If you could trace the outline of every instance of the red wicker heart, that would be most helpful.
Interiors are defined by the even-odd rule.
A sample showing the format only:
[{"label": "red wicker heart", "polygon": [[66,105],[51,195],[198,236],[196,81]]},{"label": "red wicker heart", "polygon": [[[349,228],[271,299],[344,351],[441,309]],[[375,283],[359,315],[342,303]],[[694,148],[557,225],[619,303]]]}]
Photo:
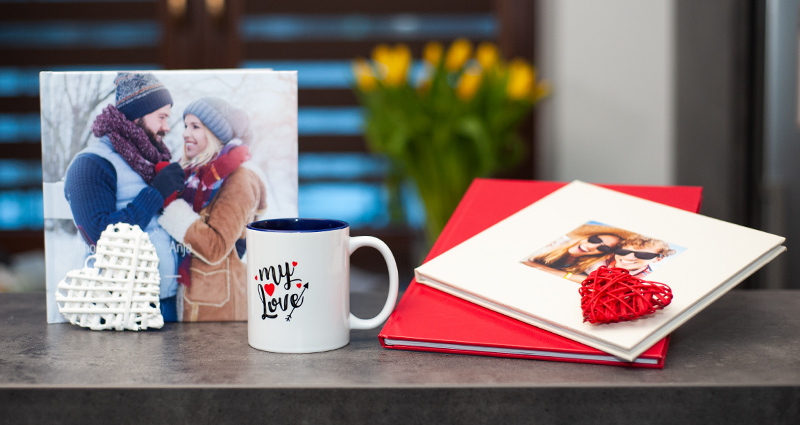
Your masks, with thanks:
[{"label": "red wicker heart", "polygon": [[645,281],[633,276],[626,269],[603,266],[593,272],[583,281],[579,290],[584,321],[597,324],[618,322],[631,320],[650,314],[669,305],[673,297],[671,288],[663,283]]}]

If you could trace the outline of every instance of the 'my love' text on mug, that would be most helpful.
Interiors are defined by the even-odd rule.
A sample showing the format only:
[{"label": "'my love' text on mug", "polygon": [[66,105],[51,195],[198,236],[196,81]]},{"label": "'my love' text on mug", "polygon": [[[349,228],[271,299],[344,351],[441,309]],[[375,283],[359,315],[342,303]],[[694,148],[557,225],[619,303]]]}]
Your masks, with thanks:
[{"label": "'my love' text on mug", "polygon": [[[258,294],[263,306],[262,320],[278,318],[278,312],[286,312],[291,306],[291,310],[286,317],[286,321],[290,321],[295,309],[300,307],[303,304],[305,291],[309,288],[308,282],[304,283],[300,278],[292,278],[298,263],[292,260],[291,264],[286,261],[283,266],[281,265],[265,267],[259,269],[258,274],[254,277],[256,281],[265,282],[267,283],[257,283],[257,288]],[[285,292],[282,296],[274,294],[282,287]]]}]

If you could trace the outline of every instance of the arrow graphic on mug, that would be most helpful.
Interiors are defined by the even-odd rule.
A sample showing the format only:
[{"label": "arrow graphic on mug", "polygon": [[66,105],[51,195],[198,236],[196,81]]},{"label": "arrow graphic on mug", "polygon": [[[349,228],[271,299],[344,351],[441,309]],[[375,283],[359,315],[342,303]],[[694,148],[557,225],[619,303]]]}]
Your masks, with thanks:
[{"label": "arrow graphic on mug", "polygon": [[[307,282],[304,286],[303,284],[303,289],[298,297],[298,301],[301,297],[302,299],[303,294],[308,287],[309,287]],[[291,317],[296,307],[293,305],[292,311],[290,313],[286,318],[286,321],[290,321],[291,319]]]}]

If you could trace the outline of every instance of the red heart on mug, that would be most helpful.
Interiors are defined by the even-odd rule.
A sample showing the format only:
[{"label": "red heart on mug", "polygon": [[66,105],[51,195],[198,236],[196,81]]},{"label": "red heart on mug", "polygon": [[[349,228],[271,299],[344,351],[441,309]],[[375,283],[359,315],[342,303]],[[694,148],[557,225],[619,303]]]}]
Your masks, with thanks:
[{"label": "red heart on mug", "polygon": [[645,281],[631,275],[626,269],[602,266],[590,274],[581,284],[580,293],[584,321],[597,324],[610,323],[633,320],[645,315],[651,314],[669,305],[673,297],[670,287],[662,283]]},{"label": "red heart on mug", "polygon": [[295,261],[292,262],[293,267],[296,267],[298,263]]},{"label": "red heart on mug", "polygon": [[272,296],[275,290],[275,285],[272,283],[264,285],[264,289],[269,296]]},{"label": "red heart on mug", "polygon": [[297,283],[296,285],[299,289],[302,285],[301,283]]}]

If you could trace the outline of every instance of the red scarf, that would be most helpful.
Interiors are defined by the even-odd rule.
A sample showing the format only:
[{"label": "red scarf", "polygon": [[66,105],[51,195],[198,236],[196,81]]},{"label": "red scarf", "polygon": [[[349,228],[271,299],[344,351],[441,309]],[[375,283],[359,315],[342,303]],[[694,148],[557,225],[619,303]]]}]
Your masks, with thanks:
[{"label": "red scarf", "polygon": [[249,150],[246,145],[227,145],[215,159],[199,167],[189,167],[185,170],[186,180],[185,188],[180,196],[193,207],[194,211],[199,213],[212,199],[226,178],[242,164],[250,158]]}]

